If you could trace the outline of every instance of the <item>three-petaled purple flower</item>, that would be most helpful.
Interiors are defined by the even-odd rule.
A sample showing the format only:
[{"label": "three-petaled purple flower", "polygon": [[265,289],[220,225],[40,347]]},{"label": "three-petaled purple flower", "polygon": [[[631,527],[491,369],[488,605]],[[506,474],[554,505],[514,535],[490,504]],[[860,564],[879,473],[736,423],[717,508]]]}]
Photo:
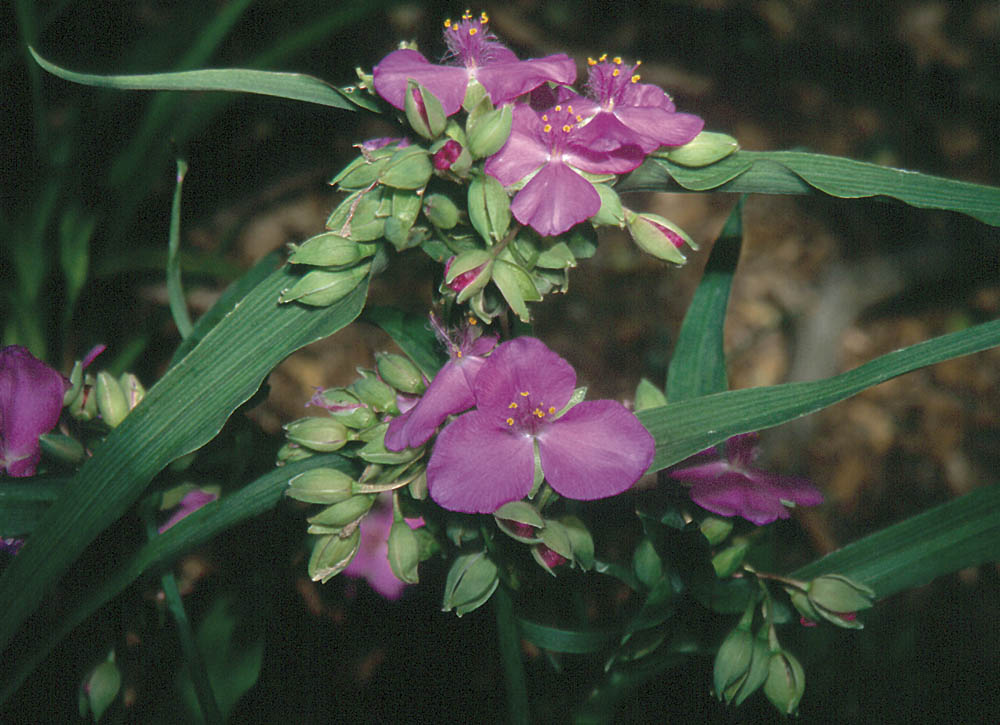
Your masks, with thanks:
[{"label": "three-petaled purple flower", "polygon": [[63,376],[34,357],[25,347],[9,346],[0,350],[0,469],[12,477],[25,477],[34,475],[40,456],[39,436],[51,430],[57,424],[63,405],[63,397],[69,386]]},{"label": "three-petaled purple flower", "polygon": [[579,142],[594,151],[611,151],[622,146],[638,146],[646,154],[662,146],[679,146],[687,143],[701,132],[705,122],[699,117],[691,114],[676,112],[675,106],[669,96],[657,86],[639,83],[638,62],[633,66],[624,65],[620,56],[608,61],[604,55],[599,60],[587,59],[590,67],[586,91],[588,97],[576,102],[577,109],[586,121],[578,133]]},{"label": "three-petaled purple flower", "polygon": [[573,395],[577,377],[571,365],[537,339],[524,336],[499,345],[486,361],[475,380],[476,408],[458,417],[440,432],[427,468],[428,489],[432,498],[445,509],[470,513],[491,513],[504,504],[525,497],[533,488],[536,446],[543,475],[555,491],[568,498],[590,500],[616,495],[630,488],[652,463],[655,441],[635,416],[619,403],[607,400],[581,402],[559,416]]},{"label": "three-petaled purple flower", "polygon": [[439,339],[449,347],[450,360],[438,372],[418,403],[390,422],[384,440],[387,449],[393,451],[418,447],[427,441],[447,416],[464,411],[473,406],[476,400],[473,390],[473,384],[490,351],[496,346],[497,337],[482,335],[481,329],[471,324],[462,329],[454,340],[432,315],[432,324]]},{"label": "three-petaled purple flower", "polygon": [[756,432],[730,437],[725,444],[700,452],[668,473],[672,478],[692,483],[690,494],[692,500],[699,506],[722,516],[740,516],[757,525],[767,524],[777,519],[790,517],[785,505],[817,505],[823,502],[823,495],[806,479],[769,473],[753,467],[752,463],[758,452]]},{"label": "three-petaled purple flower", "polygon": [[511,211],[517,220],[545,236],[558,235],[594,215],[601,209],[601,198],[593,184],[580,173],[619,174],[631,171],[642,163],[645,155],[637,145],[621,146],[610,152],[595,151],[590,142],[580,136],[583,117],[578,111],[576,104],[587,99],[564,89],[559,92],[559,102],[547,110],[538,112],[529,105],[519,105],[514,110],[511,134],[504,146],[486,161],[485,170],[505,187],[530,177],[511,202]]},{"label": "three-petaled purple flower", "polygon": [[441,102],[444,114],[449,117],[460,109],[471,81],[476,80],[484,87],[494,105],[506,103],[548,81],[559,83],[572,83],[577,75],[574,61],[563,53],[542,58],[521,61],[490,32],[487,26],[488,18],[484,12],[476,19],[467,11],[459,22],[446,21],[444,35],[452,65],[434,65],[416,50],[402,49],[391,53],[372,69],[375,91],[396,108],[404,109],[408,79],[413,79],[428,90]]},{"label": "three-petaled purple flower", "polygon": [[[406,583],[397,578],[388,560],[388,540],[393,522],[391,496],[387,496],[360,523],[361,538],[358,552],[342,573],[351,578],[364,578],[373,589],[384,598],[391,600],[399,599]],[[403,519],[412,530],[424,526],[424,520],[418,517],[413,519]]]}]

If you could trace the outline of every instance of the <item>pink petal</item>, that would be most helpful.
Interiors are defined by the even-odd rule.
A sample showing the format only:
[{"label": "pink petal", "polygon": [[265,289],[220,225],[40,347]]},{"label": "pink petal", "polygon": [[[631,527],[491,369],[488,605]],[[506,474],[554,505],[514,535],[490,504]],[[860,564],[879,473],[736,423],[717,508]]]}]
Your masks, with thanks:
[{"label": "pink petal", "polygon": [[528,436],[510,433],[493,425],[486,416],[476,410],[463,415],[444,428],[437,438],[427,469],[428,488],[431,498],[445,509],[468,513],[491,513],[507,502],[518,500],[527,495],[532,488],[534,475],[534,455],[532,439]]},{"label": "pink petal", "polygon": [[[615,109],[615,114],[626,127],[646,138],[664,146],[679,146],[687,143],[700,133],[704,126],[704,122],[700,117],[685,113],[673,113],[661,108],[621,106]],[[655,150],[656,146],[647,150]]]},{"label": "pink petal", "polygon": [[413,79],[428,89],[441,103],[445,116],[450,116],[459,110],[464,99],[469,79],[469,71],[463,67],[433,65],[417,51],[403,49],[389,53],[373,70],[374,86],[377,93],[397,109],[405,108],[405,96],[408,80]]},{"label": "pink petal", "polygon": [[771,491],[765,488],[756,486],[739,473],[731,472],[710,481],[695,483],[690,492],[691,499],[701,507],[722,516],[739,516],[748,520],[757,525],[763,525],[780,518],[784,519],[790,517],[787,509]]},{"label": "pink petal", "polygon": [[538,172],[515,197],[511,205],[511,213],[523,224],[530,226],[542,236],[555,236],[588,219],[600,210],[601,202],[599,195],[591,183],[562,163],[552,161]]},{"label": "pink petal", "polygon": [[543,473],[553,488],[560,494],[572,499],[591,500],[616,495],[630,488],[647,469],[652,462],[655,450],[655,441],[638,419],[621,404],[610,400],[584,401],[573,407],[561,418],[548,425],[537,437]]},{"label": "pink petal", "polygon": [[406,413],[391,420],[385,436],[385,445],[388,450],[395,451],[418,447],[427,441],[447,416],[467,410],[476,402],[469,380],[484,362],[480,359],[470,357],[451,361],[442,367],[418,403]]},{"label": "pink petal", "polygon": [[511,134],[503,147],[486,161],[485,171],[505,186],[518,182],[547,162],[549,155],[549,146],[537,137],[536,130],[538,123],[537,113],[527,106],[518,106],[514,108]]},{"label": "pink petal", "polygon": [[486,89],[494,105],[506,103],[527,92],[549,81],[564,84],[572,84],[576,77],[576,66],[574,61],[565,54],[557,54],[538,59],[531,59],[514,63],[491,64],[476,69],[476,78]]},{"label": "pink petal", "polygon": [[40,457],[39,435],[48,432],[57,424],[63,405],[63,396],[69,385],[60,374],[32,355],[25,347],[9,346],[0,350],[0,469],[13,477],[33,476]]},{"label": "pink petal", "polygon": [[544,399],[545,403],[559,410],[570,400],[576,384],[576,375],[571,365],[537,338],[521,337],[501,344],[486,361],[475,381],[477,408],[486,415],[506,417],[509,404],[523,392],[529,392],[532,397]]}]

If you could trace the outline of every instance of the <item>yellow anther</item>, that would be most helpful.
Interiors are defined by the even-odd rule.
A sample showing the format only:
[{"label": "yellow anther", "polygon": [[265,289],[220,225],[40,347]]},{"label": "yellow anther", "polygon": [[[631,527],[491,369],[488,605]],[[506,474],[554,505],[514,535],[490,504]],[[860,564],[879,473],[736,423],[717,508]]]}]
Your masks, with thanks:
[{"label": "yellow anther", "polygon": [[472,19],[472,15],[470,10],[466,9],[462,16],[463,20],[468,20]]},{"label": "yellow anther", "polygon": [[507,418],[506,421],[508,425],[509,426],[513,426],[514,422],[514,419],[512,418]]},{"label": "yellow anther", "polygon": [[469,35],[472,36],[476,35],[478,31],[478,29],[473,27],[469,29]]},{"label": "yellow anther", "polygon": [[526,397],[530,395],[530,391],[523,391],[519,393],[522,397]]},{"label": "yellow anther", "polygon": [[470,316],[468,319],[468,323],[473,326],[478,324],[478,319]]},{"label": "yellow anther", "polygon": [[641,77],[639,74],[634,74],[629,80],[633,83],[638,83]]},{"label": "yellow anther", "polygon": [[573,109],[571,105],[568,105],[567,108],[567,112],[571,114],[575,113],[574,112]]},{"label": "yellow anther", "polygon": [[612,76],[613,77],[618,77],[620,74],[620,70],[617,68],[613,71]]},{"label": "yellow anther", "polygon": [[597,64],[598,61],[597,61],[590,57],[588,57],[587,60],[588,65],[592,66]]},{"label": "yellow anther", "polygon": [[578,114],[577,116],[576,114],[576,120],[578,123],[583,121],[583,120],[582,116]]},{"label": "yellow anther", "polygon": [[444,21],[444,27],[446,28],[450,28],[452,24],[452,20],[449,18]]},{"label": "yellow anther", "polygon": [[637,60],[635,64],[635,68],[638,68],[642,63],[642,61],[641,60]]},{"label": "yellow anther", "polygon": [[549,120],[549,119],[547,114],[543,114],[542,117],[541,117],[543,121],[548,122]]},{"label": "yellow anther", "polygon": [[543,127],[543,132],[547,133],[551,132],[552,128],[550,124],[545,124]]},{"label": "yellow anther", "polygon": [[573,126],[569,124],[564,124],[562,128],[563,132],[566,133],[570,132],[572,130]]},{"label": "yellow anther", "polygon": [[531,413],[536,416],[540,419],[544,417],[544,412],[537,408]]},{"label": "yellow anther", "polygon": [[556,105],[554,108],[554,110],[558,112],[562,111],[562,106],[560,105]]},{"label": "yellow anther", "polygon": [[603,53],[599,58],[599,62],[604,62],[607,58],[607,53]]},{"label": "yellow anther", "polygon": [[510,408],[508,409],[516,409],[518,408],[518,404],[515,402],[511,402],[508,407]]},{"label": "yellow anther", "polygon": [[455,357],[462,358],[463,354],[461,350],[458,350]]},{"label": "yellow anther", "polygon": [[554,414],[556,411],[556,409],[554,407],[550,406],[548,410],[549,415],[550,414]]},{"label": "yellow anther", "polygon": [[613,63],[617,65],[621,65],[623,61],[621,57],[615,56],[617,57],[613,58]]},{"label": "yellow anther", "polygon": [[487,12],[483,11],[480,16],[480,22],[484,24],[489,22],[489,18],[486,13]]}]

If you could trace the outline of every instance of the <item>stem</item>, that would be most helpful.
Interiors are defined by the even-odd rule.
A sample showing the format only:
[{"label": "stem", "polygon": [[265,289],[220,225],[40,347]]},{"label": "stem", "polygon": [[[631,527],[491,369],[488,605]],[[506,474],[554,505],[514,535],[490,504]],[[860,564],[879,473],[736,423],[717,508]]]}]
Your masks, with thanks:
[{"label": "stem", "polygon": [[497,621],[498,647],[503,665],[508,713],[508,721],[514,725],[527,725],[530,721],[530,716],[525,672],[521,658],[519,629],[513,613],[513,605],[510,595],[503,585],[497,588],[493,598]]}]

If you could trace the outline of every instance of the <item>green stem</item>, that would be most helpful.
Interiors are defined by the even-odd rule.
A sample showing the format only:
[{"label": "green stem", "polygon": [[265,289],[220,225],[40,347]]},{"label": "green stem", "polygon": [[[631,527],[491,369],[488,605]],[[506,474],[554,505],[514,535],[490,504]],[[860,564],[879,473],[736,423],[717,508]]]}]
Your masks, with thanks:
[{"label": "green stem", "polygon": [[520,634],[513,610],[513,605],[510,595],[503,585],[497,588],[493,598],[497,621],[497,633],[499,650],[504,670],[508,712],[508,721],[514,725],[527,725],[530,721],[526,679],[520,651]]}]

